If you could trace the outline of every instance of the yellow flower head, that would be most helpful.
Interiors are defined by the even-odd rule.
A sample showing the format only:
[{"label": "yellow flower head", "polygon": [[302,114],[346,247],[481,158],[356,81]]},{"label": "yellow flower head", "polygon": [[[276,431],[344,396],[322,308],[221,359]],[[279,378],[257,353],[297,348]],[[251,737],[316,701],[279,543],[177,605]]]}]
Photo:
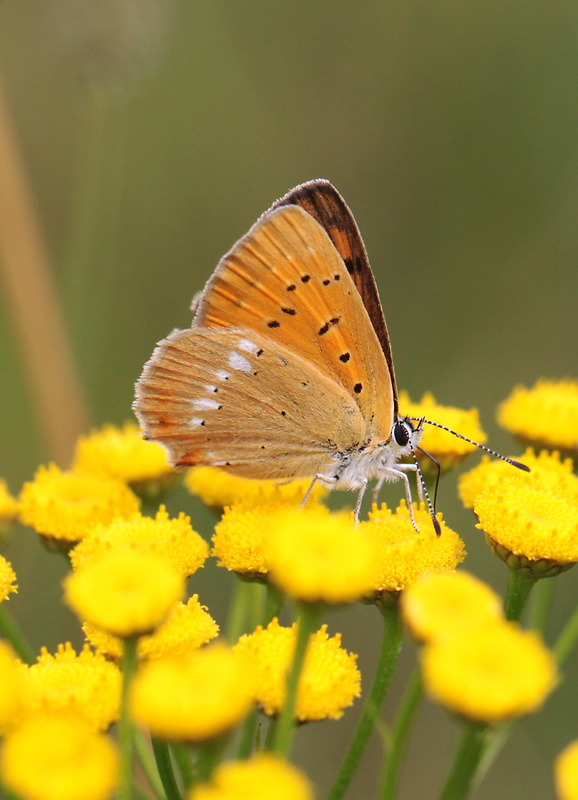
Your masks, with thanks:
[{"label": "yellow flower head", "polygon": [[401,608],[404,621],[415,638],[423,642],[431,642],[450,636],[459,635],[464,630],[488,622],[502,619],[502,599],[488,586],[470,574],[464,571],[445,571],[426,574],[420,577],[405,590],[401,598]]},{"label": "yellow flower head", "polygon": [[578,503],[573,497],[565,497],[533,485],[509,481],[501,482],[485,491],[475,499],[474,510],[479,520],[477,527],[485,532],[487,540],[497,555],[514,568],[530,569],[537,576],[554,575],[578,561]]},{"label": "yellow flower head", "polygon": [[578,741],[574,741],[565,748],[558,756],[554,765],[554,773],[556,789],[556,797],[560,800],[578,800]]},{"label": "yellow flower head", "polygon": [[289,596],[310,603],[320,602],[332,604],[352,602],[371,590],[377,577],[375,545],[361,528],[356,528],[352,516],[344,513],[331,514],[323,507],[308,507],[303,509],[293,508],[282,510],[269,518],[266,542],[266,552],[272,580]]},{"label": "yellow flower head", "polygon": [[10,593],[17,593],[18,587],[16,583],[16,575],[10,563],[2,556],[0,556],[0,603],[7,599]]},{"label": "yellow flower head", "polygon": [[118,516],[126,517],[139,512],[140,502],[131,490],[120,481],[108,477],[70,472],[62,472],[56,465],[52,464],[47,467],[41,466],[37,472],[34,481],[25,483],[21,495],[20,519],[23,523],[30,526],[53,544],[70,545],[82,539],[98,523],[108,523]]},{"label": "yellow flower head", "polygon": [[208,544],[191,527],[190,518],[182,513],[175,519],[170,519],[165,507],[161,505],[155,518],[144,516],[137,514],[129,518],[119,518],[110,523],[99,525],[71,551],[70,558],[74,569],[78,569],[94,558],[105,553],[125,549],[131,549],[150,554],[165,560],[173,568],[188,577],[203,565],[208,555]]},{"label": "yellow flower head", "polygon": [[5,480],[0,478],[0,531],[5,527],[6,527],[18,516],[19,510],[19,502],[10,494]]},{"label": "yellow flower head", "polygon": [[220,764],[213,773],[210,782],[196,786],[188,796],[188,800],[243,800],[247,798],[254,800],[314,800],[313,787],[303,773],[294,766],[270,753],[259,753],[244,761],[233,761]]},{"label": "yellow flower head", "polygon": [[399,593],[423,574],[443,570],[454,569],[465,557],[464,544],[457,534],[446,526],[440,513],[437,517],[441,527],[441,536],[436,535],[429,512],[421,505],[418,509],[414,504],[414,516],[420,532],[416,531],[412,525],[405,500],[401,502],[394,514],[385,504],[378,508],[374,506],[367,521],[359,524],[359,530],[365,532],[375,543],[377,550],[376,566],[380,572],[372,590],[376,599],[382,599],[385,593]]},{"label": "yellow flower head", "polygon": [[[177,656],[200,647],[218,635],[219,627],[209,614],[206,608],[199,603],[198,595],[193,595],[186,604],[180,601],[173,605],[166,620],[151,634],[140,637],[137,646],[137,657],[142,660],[160,658],[166,656]],[[122,656],[123,650],[122,640],[93,625],[85,623],[83,629],[87,639],[97,650],[108,658],[119,661]]]},{"label": "yellow flower head", "polygon": [[113,745],[103,734],[95,732],[75,719],[64,716],[43,715],[31,718],[6,739],[0,759],[0,768],[3,781],[12,792],[27,800],[107,800],[112,794],[117,785],[119,774],[119,757]]},{"label": "yellow flower head", "polygon": [[70,644],[59,645],[56,655],[50,655],[44,647],[36,663],[23,669],[23,703],[22,714],[25,719],[44,711],[56,714],[74,715],[95,731],[105,731],[118,718],[121,688],[121,675],[118,667],[108,661],[100,654],[92,652],[86,645],[78,656]]},{"label": "yellow flower head", "polygon": [[[299,505],[311,484],[311,478],[298,479],[285,484],[276,480],[255,480],[232,475],[217,467],[203,467],[190,468],[183,482],[191,493],[198,496],[204,504],[220,513],[225,507],[240,503],[248,503],[255,505],[272,501]],[[327,494],[327,490],[318,482],[313,489],[312,498],[320,499]]]},{"label": "yellow flower head", "polygon": [[578,381],[568,380],[552,381],[543,379],[538,381],[531,390],[518,385],[506,400],[499,407],[497,417],[499,424],[523,442],[539,447],[559,450],[575,455],[578,451]]},{"label": "yellow flower head", "polygon": [[136,423],[127,421],[121,429],[112,425],[104,425],[101,429],[93,431],[87,436],[80,437],[76,445],[73,468],[77,472],[84,472],[112,477],[128,484],[140,496],[155,500],[172,483],[176,474],[175,470],[167,463],[165,449],[158,443],[144,440],[142,433]]},{"label": "yellow flower head", "polygon": [[171,740],[201,742],[220,735],[237,725],[247,714],[254,702],[255,683],[250,665],[243,656],[224,644],[217,643],[179,656],[149,661],[140,666],[131,688],[131,710],[136,722],[149,728],[153,736]]},{"label": "yellow flower head", "polygon": [[[341,636],[328,637],[327,625],[323,625],[310,639],[298,689],[295,715],[300,722],[342,718],[345,707],[352,705],[354,698],[359,696],[361,676],[356,665],[357,656],[348,652],[341,647]],[[253,633],[242,636],[235,647],[237,651],[248,657],[252,663],[257,686],[256,698],[267,715],[279,714],[285,702],[286,676],[292,662],[297,636],[296,624],[289,628],[282,627],[275,618],[265,629],[260,626]]]},{"label": "yellow flower head", "polygon": [[175,602],[181,598],[184,592],[184,576],[168,565],[165,560],[153,555],[130,550],[122,550],[114,553],[108,553],[92,560],[82,568],[66,577],[64,583],[66,601],[80,618],[122,638],[150,633],[164,620]]},{"label": "yellow flower head", "polygon": [[[481,444],[485,443],[487,438],[479,423],[479,414],[477,409],[465,410],[437,404],[431,392],[425,393],[419,403],[412,403],[407,392],[401,391],[399,399],[400,408],[403,414],[411,417],[422,418],[436,422]],[[437,427],[425,424],[420,445],[439,462],[443,471],[455,468],[477,447]],[[425,472],[434,470],[430,460],[418,453],[422,468]]]},{"label": "yellow flower head", "polygon": [[5,641],[0,641],[0,734],[4,734],[13,724],[14,720],[19,716],[23,699],[22,672],[22,664],[17,659],[11,647]]},{"label": "yellow flower head", "polygon": [[501,460],[492,460],[485,454],[480,464],[460,477],[458,485],[460,498],[466,508],[473,508],[476,497],[486,490],[503,481],[517,481],[530,485],[536,485],[552,491],[557,491],[578,497],[578,477],[573,474],[573,459],[567,458],[561,462],[559,452],[542,450],[537,456],[532,448],[527,448],[522,457],[516,457],[516,460],[530,467],[531,472],[524,472]]},{"label": "yellow flower head", "polygon": [[431,697],[455,713],[472,720],[490,724],[509,719],[538,710],[558,682],[554,659],[535,632],[524,631],[506,621],[496,621],[462,630],[460,635],[436,639],[422,649],[422,668],[425,688]]}]

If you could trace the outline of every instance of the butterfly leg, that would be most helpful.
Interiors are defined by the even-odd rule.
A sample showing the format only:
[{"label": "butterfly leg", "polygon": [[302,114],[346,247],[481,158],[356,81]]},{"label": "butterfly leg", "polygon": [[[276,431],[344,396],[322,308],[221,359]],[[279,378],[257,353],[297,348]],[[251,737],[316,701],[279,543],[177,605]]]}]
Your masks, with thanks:
[{"label": "butterfly leg", "polygon": [[[405,489],[406,501],[411,523],[416,532],[421,532],[414,518],[413,509],[413,501],[410,483],[406,471],[416,471],[415,465],[409,464],[401,464],[394,468],[384,468],[374,490],[374,501],[377,493],[385,481],[390,480],[403,480]],[[422,497],[421,487],[418,480],[418,494],[421,501]]]},{"label": "butterfly leg", "polygon": [[[379,493],[383,485],[388,479],[387,473],[382,473],[382,474],[375,485],[372,491],[372,502],[377,505]],[[398,464],[394,470],[392,467],[389,478],[392,478],[391,472],[395,476],[394,480],[397,480],[399,476],[399,472],[403,470],[413,471],[417,471],[417,467],[413,464]],[[417,484],[418,497],[420,502],[424,502],[423,489],[420,481],[418,479]]]},{"label": "butterfly leg", "polygon": [[327,476],[320,474],[316,474],[313,478],[311,483],[301,503],[301,508],[303,508],[307,503],[311,495],[313,489],[316,484],[319,480],[323,482],[328,484],[335,483],[338,479],[334,476]]},{"label": "butterfly leg", "polygon": [[363,481],[359,489],[358,495],[354,511],[354,519],[356,527],[359,520],[359,515],[364,495],[367,488],[368,482],[368,478],[363,478]]}]

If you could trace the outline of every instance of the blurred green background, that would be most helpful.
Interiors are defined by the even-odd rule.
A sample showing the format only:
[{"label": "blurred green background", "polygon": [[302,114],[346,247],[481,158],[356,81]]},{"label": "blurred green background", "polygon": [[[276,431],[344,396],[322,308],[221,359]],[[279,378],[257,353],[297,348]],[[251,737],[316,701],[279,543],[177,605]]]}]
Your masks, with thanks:
[{"label": "blurred green background", "polygon": [[[189,304],[225,251],[277,197],[304,180],[323,176],[333,181],[354,211],[376,273],[395,353],[398,383],[415,397],[430,389],[441,403],[478,408],[492,444],[507,454],[519,449],[494,423],[495,407],[517,383],[533,384],[537,378],[575,376],[578,351],[578,4],[562,0],[431,2],[423,0],[404,2],[260,2],[209,0],[5,0],[0,6],[0,76],[6,92],[5,112],[20,151],[93,424],[130,418],[134,383],[155,343],[173,328],[189,326]],[[542,714],[521,724],[476,798],[551,797],[551,760],[577,734],[576,656],[565,666],[568,679]],[[10,297],[2,284],[0,355],[0,471],[14,491],[54,454],[44,437]],[[17,568],[21,594],[9,603],[37,647],[79,637],[75,621],[59,607],[61,565],[46,556],[29,530],[19,529],[5,552]],[[436,798],[455,745],[457,726],[440,710],[426,704],[420,715],[400,795],[403,800]],[[356,708],[341,722],[302,730],[295,756],[323,789],[347,743]],[[450,525],[462,534],[470,553],[465,565],[503,591],[506,570],[488,553],[471,516],[460,508],[452,476],[441,487],[439,505]],[[364,607],[339,612],[330,619],[331,631],[343,630],[345,647],[359,653],[363,674],[371,675],[379,629],[378,613]],[[191,583],[222,623],[232,581],[209,567]],[[577,601],[574,570],[556,580],[554,634]],[[349,797],[372,798],[379,764],[379,742],[376,738]],[[194,513],[194,525],[209,537],[211,519],[182,492],[170,507]],[[413,661],[410,653],[402,661],[395,688],[402,689]],[[403,492],[394,486],[387,495],[394,503]]]}]

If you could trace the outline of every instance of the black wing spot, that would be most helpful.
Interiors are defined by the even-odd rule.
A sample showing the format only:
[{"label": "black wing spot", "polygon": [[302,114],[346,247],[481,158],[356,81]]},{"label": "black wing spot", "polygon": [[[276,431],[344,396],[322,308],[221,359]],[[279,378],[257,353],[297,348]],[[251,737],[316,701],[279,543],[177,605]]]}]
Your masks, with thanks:
[{"label": "black wing spot", "polygon": [[258,357],[262,355],[264,351],[262,348],[259,348],[255,355]]},{"label": "black wing spot", "polygon": [[268,327],[272,328],[276,328],[280,327],[280,325],[279,321],[275,320],[273,320],[267,323]]},{"label": "black wing spot", "polygon": [[307,274],[301,276],[301,281],[304,283],[308,283],[311,278],[311,276]]},{"label": "black wing spot", "polygon": [[349,352],[345,352],[339,356],[340,361],[344,363],[346,363],[350,360],[351,356]]},{"label": "black wing spot", "polygon": [[286,291],[295,291],[296,289],[296,285],[294,284],[292,284],[286,287]]},{"label": "black wing spot", "polygon": [[326,286],[330,284],[331,280],[329,279],[324,279],[322,282],[324,286]]},{"label": "black wing spot", "polygon": [[355,393],[358,394],[360,394],[362,390],[363,386],[361,383],[357,383],[353,388]]},{"label": "black wing spot", "polygon": [[294,315],[298,312],[295,311],[297,310],[293,308],[281,307],[282,312],[289,315]]},{"label": "black wing spot", "polygon": [[339,275],[341,274],[335,274],[334,276],[334,280],[337,281],[339,281],[341,276]]},{"label": "black wing spot", "polygon": [[280,415],[284,417],[286,416],[286,412],[284,411],[279,412],[282,414]]}]

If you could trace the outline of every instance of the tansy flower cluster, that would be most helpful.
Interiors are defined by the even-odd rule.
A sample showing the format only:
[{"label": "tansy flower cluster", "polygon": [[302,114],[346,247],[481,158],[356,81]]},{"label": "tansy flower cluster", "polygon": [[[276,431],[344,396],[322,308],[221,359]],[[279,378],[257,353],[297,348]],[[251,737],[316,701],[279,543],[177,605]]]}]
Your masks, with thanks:
[{"label": "tansy flower cluster", "polygon": [[[327,725],[350,723],[355,705],[357,722],[331,779],[330,800],[343,799],[373,732],[387,724],[388,759],[384,760],[378,798],[392,800],[413,716],[422,696],[447,708],[464,733],[442,797],[466,798],[483,756],[487,767],[500,748],[488,749],[491,728],[509,731],[520,716],[540,711],[565,674],[558,666],[578,639],[578,611],[549,649],[544,634],[521,626],[523,607],[538,577],[555,576],[578,560],[578,479],[568,456],[570,437],[553,445],[529,430],[518,436],[543,447],[513,457],[531,468],[527,473],[486,457],[460,481],[460,498],[475,514],[468,530],[457,530],[429,505],[400,502],[396,510],[377,504],[355,521],[348,496],[341,511],[326,506],[327,489],[319,480],[303,508],[310,478],[286,483],[241,479],[214,467],[194,467],[183,476],[190,494],[185,508],[175,510],[177,473],[166,465],[162,447],[143,440],[133,422],[119,428],[107,425],[79,440],[71,466],[42,465],[16,498],[0,480],[0,527],[7,532],[16,520],[35,531],[44,545],[65,554],[69,568],[62,582],[63,600],[77,616],[80,647],[65,643],[33,654],[8,612],[19,583],[11,564],[0,556],[0,630],[9,642],[0,641],[0,784],[21,800],[104,800],[137,796],[175,800],[314,800],[315,782],[291,761],[292,743],[306,724],[322,742]],[[466,556],[465,540],[476,535],[476,521],[491,547],[509,567],[504,597],[460,567]],[[486,441],[476,412],[438,405],[429,393],[417,405],[401,394],[400,411],[418,419],[427,418],[479,442]],[[441,429],[424,424],[422,445],[446,471],[458,465],[474,447]],[[378,643],[374,664],[364,665],[338,628],[345,614],[356,615]],[[578,800],[576,746],[571,744],[555,762],[555,782],[561,800]],[[573,424],[560,408],[571,401],[570,381],[532,390],[530,418],[542,402],[568,426]],[[226,592],[230,618],[222,620],[203,596],[202,585],[217,583],[217,570],[236,590]],[[418,643],[419,682],[405,674],[398,661],[406,630]],[[379,716],[395,670],[398,684],[408,686],[398,711],[391,702],[386,723]],[[198,510],[199,500],[212,511],[210,529]],[[198,573],[207,567],[215,572],[201,584]],[[515,402],[529,401],[518,389]]]}]

